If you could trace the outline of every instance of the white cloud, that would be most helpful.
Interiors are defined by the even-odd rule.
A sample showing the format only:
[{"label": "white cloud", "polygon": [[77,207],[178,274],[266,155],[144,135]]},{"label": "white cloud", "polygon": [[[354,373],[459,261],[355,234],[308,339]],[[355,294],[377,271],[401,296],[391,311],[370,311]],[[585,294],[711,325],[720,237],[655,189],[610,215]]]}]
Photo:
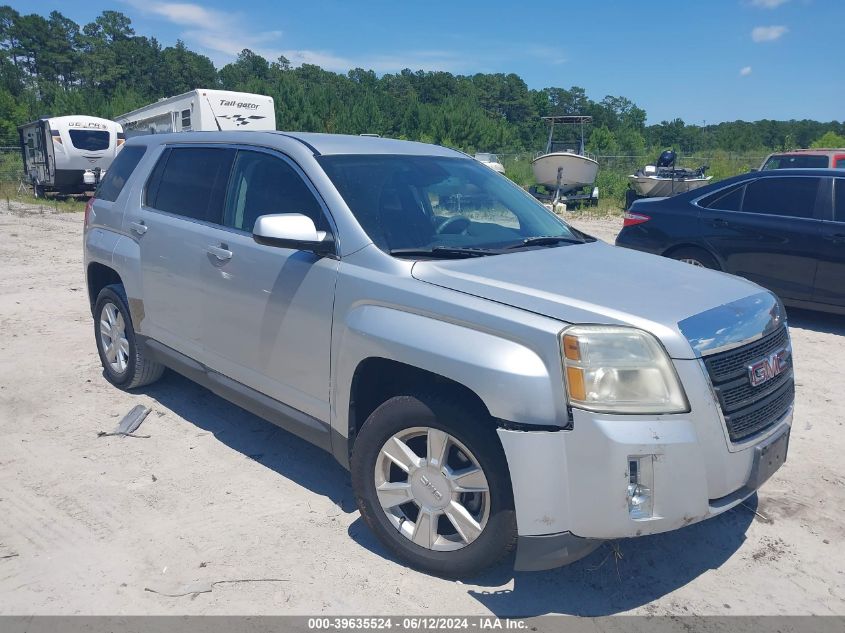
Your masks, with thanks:
[{"label": "white cloud", "polygon": [[284,47],[282,30],[256,31],[241,13],[210,9],[195,3],[136,0],[124,0],[142,13],[156,16],[187,29],[179,35],[186,41],[201,48],[216,64],[221,65],[232,61],[243,49],[247,48],[273,62],[283,55],[294,65],[315,64],[329,70],[344,72],[357,67],[374,70],[381,73],[401,70],[405,68],[453,71],[457,72],[470,67],[472,60],[453,52],[436,50],[414,51],[391,55],[376,55],[352,58],[339,55],[331,51],[307,49],[297,49]]},{"label": "white cloud", "polygon": [[752,72],[752,67],[750,66],[745,66],[740,69],[739,73],[741,77],[749,76]]},{"label": "white cloud", "polygon": [[568,60],[563,51],[557,47],[547,46],[539,46],[535,45],[523,49],[523,53],[537,58],[548,63],[555,65],[559,65],[567,62]]},{"label": "white cloud", "polygon": [[780,38],[790,30],[785,26],[780,26],[759,26],[754,28],[751,33],[752,40],[756,43],[774,41]]},{"label": "white cloud", "polygon": [[770,9],[774,9],[788,2],[790,0],[751,0],[751,5],[759,8]]}]

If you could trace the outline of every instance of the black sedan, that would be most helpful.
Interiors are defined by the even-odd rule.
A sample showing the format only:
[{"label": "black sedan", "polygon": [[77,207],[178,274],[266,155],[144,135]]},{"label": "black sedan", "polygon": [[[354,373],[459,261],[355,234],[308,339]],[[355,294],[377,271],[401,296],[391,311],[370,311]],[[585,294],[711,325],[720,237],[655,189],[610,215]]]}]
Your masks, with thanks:
[{"label": "black sedan", "polygon": [[694,265],[720,270],[745,277],[777,293],[787,305],[845,314],[845,173],[835,169],[790,169],[750,173],[721,181],[699,189],[669,198],[642,199],[635,201],[625,213],[624,227],[616,239],[616,245],[669,257]]}]

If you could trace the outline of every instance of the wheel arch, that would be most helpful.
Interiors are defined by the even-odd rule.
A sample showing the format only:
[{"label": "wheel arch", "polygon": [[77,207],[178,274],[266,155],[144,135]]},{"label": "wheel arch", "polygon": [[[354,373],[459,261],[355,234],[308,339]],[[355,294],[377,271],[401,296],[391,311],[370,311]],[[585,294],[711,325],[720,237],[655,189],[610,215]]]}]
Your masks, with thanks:
[{"label": "wheel arch", "polygon": [[115,269],[100,262],[93,261],[88,264],[86,275],[89,303],[92,313],[99,294],[104,287],[114,284],[123,284],[123,280]]},{"label": "wheel arch", "polygon": [[714,259],[718,263],[721,270],[725,270],[725,263],[721,257],[712,249],[706,245],[694,242],[682,242],[684,243],[675,244],[663,251],[661,256],[671,258],[673,254],[681,250],[686,249],[699,250],[704,252]]},{"label": "wheel arch", "polygon": [[350,454],[359,430],[375,409],[394,396],[411,394],[422,391],[435,391],[446,394],[486,418],[490,418],[490,412],[479,395],[467,386],[442,375],[409,364],[386,358],[373,356],[363,359],[357,366],[352,377],[347,416],[348,428],[347,449]]},{"label": "wheel arch", "polygon": [[[400,387],[425,385],[448,390],[483,408],[483,413],[495,419],[534,427],[568,424],[569,414],[560,392],[563,388],[562,377],[554,373],[556,367],[547,365],[550,361],[525,343],[473,328],[466,324],[440,320],[430,316],[381,305],[366,304],[355,307],[346,314],[341,327],[336,321],[333,348],[331,400],[332,404],[333,452],[341,463],[346,463],[355,432],[367,417],[362,414],[374,409],[375,394],[383,395]],[[379,392],[371,385],[382,385]]]}]

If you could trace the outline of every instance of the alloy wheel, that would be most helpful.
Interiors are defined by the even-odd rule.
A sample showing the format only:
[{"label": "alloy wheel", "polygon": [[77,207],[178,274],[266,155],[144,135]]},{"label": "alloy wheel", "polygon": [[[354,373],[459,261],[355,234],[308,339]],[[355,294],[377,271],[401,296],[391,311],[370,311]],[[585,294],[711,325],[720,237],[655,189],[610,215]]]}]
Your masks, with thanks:
[{"label": "alloy wheel", "polygon": [[126,324],[122,313],[114,303],[108,302],[103,305],[101,310],[99,326],[101,344],[104,355],[111,369],[118,374],[122,374],[126,371],[129,361],[129,345],[126,335]]},{"label": "alloy wheel", "polygon": [[443,430],[431,427],[414,427],[393,435],[382,447],[378,455],[374,471],[376,494],[383,511],[392,525],[404,536],[417,545],[435,551],[453,551],[467,546],[479,537],[487,524],[490,512],[490,495],[488,481],[477,459],[458,439]]}]

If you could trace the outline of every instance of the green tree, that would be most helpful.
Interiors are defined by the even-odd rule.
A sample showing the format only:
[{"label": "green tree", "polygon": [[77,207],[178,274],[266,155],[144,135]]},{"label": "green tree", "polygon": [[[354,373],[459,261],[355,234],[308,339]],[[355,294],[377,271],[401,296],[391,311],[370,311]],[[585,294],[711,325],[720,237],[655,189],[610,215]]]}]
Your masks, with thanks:
[{"label": "green tree", "polygon": [[820,137],[811,143],[810,147],[817,148],[845,148],[845,136],[836,133],[832,131],[828,131]]}]

